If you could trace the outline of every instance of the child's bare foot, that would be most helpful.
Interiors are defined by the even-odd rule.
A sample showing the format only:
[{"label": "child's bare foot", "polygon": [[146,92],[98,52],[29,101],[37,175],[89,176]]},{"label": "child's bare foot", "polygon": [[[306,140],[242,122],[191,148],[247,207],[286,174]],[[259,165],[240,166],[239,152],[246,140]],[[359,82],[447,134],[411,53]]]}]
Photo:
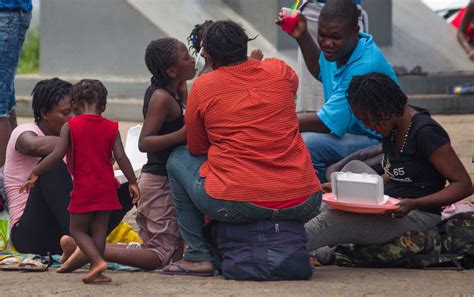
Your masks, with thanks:
[{"label": "child's bare foot", "polygon": [[82,279],[84,283],[92,283],[99,282],[97,281],[103,279],[102,272],[104,272],[107,268],[107,263],[103,260],[95,264],[91,264],[91,267],[89,271]]},{"label": "child's bare foot", "polygon": [[61,267],[56,270],[57,273],[68,273],[76,270],[88,263],[88,258],[83,254],[81,250],[77,247],[74,251],[69,257],[61,266]]},{"label": "child's bare foot", "polygon": [[74,240],[71,236],[65,235],[61,237],[60,241],[60,245],[63,251],[63,253],[60,259],[60,260],[62,263],[66,262],[71,255],[72,255],[75,250],[77,246]]},{"label": "child's bare foot", "polygon": [[99,275],[92,280],[93,281],[88,282],[84,281],[84,277],[83,279],[84,283],[89,284],[93,284],[102,283],[111,282],[112,280],[111,278],[103,274],[99,274]]}]

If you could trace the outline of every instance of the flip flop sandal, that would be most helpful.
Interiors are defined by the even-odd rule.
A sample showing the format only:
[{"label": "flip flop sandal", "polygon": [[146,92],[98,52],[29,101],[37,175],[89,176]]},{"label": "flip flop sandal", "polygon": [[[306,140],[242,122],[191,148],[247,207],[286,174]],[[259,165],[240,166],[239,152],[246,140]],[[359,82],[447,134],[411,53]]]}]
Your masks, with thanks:
[{"label": "flip flop sandal", "polygon": [[20,269],[20,271],[27,272],[42,272],[47,271],[50,266],[52,265],[53,261],[53,260],[49,252],[47,256],[35,256],[32,258],[26,259],[22,261],[19,265]]},{"label": "flip flop sandal", "polygon": [[16,271],[20,270],[19,263],[20,265],[21,261],[18,257],[13,256],[9,256],[0,261],[0,270],[3,271]]},{"label": "flip flop sandal", "polygon": [[159,273],[165,275],[182,275],[207,277],[211,277],[214,276],[214,272],[204,272],[192,271],[188,269],[177,263],[170,263],[169,266],[173,266],[178,268],[180,270],[174,271],[166,270],[162,269]]}]

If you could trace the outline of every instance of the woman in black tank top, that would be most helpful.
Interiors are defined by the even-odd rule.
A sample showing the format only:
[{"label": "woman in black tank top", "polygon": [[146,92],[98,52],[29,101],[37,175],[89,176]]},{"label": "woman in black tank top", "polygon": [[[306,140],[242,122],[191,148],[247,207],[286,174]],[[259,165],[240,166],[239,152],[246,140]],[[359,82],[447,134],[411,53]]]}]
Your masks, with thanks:
[{"label": "woman in black tank top", "polygon": [[[179,115],[176,117],[171,117],[164,122],[161,127],[155,135],[164,135],[173,133],[178,131],[184,127],[183,102],[177,95],[166,88],[162,88],[152,85],[150,85],[147,90],[145,96],[143,109],[143,113],[145,120],[148,109],[148,103],[155,92],[159,91],[163,91],[169,94],[174,100],[174,104],[170,103],[170,105],[175,105],[169,109],[175,109],[179,108]],[[142,172],[145,172],[163,176],[167,176],[166,169],[166,163],[171,152],[178,146],[184,143],[184,138],[182,143],[178,143],[158,151],[153,150],[155,149],[147,150],[146,149],[148,162],[142,167]]]}]

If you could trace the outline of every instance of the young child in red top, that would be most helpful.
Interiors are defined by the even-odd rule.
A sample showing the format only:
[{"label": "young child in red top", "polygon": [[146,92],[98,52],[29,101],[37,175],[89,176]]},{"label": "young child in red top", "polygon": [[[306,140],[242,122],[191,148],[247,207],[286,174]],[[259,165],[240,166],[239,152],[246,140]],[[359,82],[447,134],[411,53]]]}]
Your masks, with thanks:
[{"label": "young child in red top", "polygon": [[71,193],[71,201],[68,209],[71,214],[70,219],[70,232],[76,243],[91,261],[90,271],[81,279],[86,283],[107,282],[112,280],[101,273],[107,269],[107,264],[103,258],[107,228],[110,212],[122,207],[118,200],[116,191],[118,183],[114,176],[111,161],[113,156],[129,181],[129,191],[134,203],[138,201],[139,191],[134,173],[129,160],[125,154],[117,124],[101,116],[106,107],[107,90],[99,80],[84,79],[73,86],[70,92],[71,103],[77,116],[65,123],[61,130],[59,141],[53,152],[49,155],[34,169],[29,178],[19,191],[28,191],[33,187],[39,176],[59,162],[67,152],[67,160],[68,168],[73,177],[73,189]]}]

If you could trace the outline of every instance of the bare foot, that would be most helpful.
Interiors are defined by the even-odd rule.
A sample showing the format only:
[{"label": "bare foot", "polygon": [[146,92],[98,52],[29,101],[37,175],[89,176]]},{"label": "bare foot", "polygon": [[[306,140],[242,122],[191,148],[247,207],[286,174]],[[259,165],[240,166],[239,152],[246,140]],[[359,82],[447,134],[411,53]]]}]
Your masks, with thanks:
[{"label": "bare foot", "polygon": [[71,236],[65,235],[61,237],[60,241],[60,245],[63,251],[63,253],[60,259],[60,260],[62,263],[66,262],[71,255],[72,255],[75,250],[77,246],[74,240]]},{"label": "bare foot", "polygon": [[61,266],[61,267],[56,270],[57,273],[68,273],[78,269],[88,263],[88,257],[83,254],[81,250],[77,247],[72,254]]},{"label": "bare foot", "polygon": [[93,284],[102,283],[111,282],[112,280],[111,278],[103,274],[100,274],[90,282],[84,282],[88,284]]},{"label": "bare foot", "polygon": [[89,271],[82,279],[84,283],[94,283],[101,279],[103,279],[103,276],[101,276],[102,272],[104,272],[107,268],[107,264],[108,263],[103,260],[95,264],[91,264],[90,270]]}]

